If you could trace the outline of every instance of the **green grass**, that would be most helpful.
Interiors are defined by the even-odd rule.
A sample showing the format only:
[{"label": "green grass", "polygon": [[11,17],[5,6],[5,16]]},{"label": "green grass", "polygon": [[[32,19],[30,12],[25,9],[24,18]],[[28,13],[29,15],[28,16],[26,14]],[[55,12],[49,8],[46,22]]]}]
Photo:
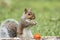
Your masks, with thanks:
[{"label": "green grass", "polygon": [[[43,36],[60,36],[60,30],[59,32],[60,28],[60,1],[58,0],[12,0],[11,3],[11,5],[10,6],[4,5],[6,4],[0,5],[0,22],[1,22],[9,18],[12,18],[17,20],[18,21],[19,21],[21,16],[22,16],[24,9],[25,8],[32,8],[32,9],[36,16],[36,21],[39,23],[37,25],[32,27],[31,29],[33,34],[38,33],[42,35]],[[1,1],[2,0],[0,0],[0,1]]]}]

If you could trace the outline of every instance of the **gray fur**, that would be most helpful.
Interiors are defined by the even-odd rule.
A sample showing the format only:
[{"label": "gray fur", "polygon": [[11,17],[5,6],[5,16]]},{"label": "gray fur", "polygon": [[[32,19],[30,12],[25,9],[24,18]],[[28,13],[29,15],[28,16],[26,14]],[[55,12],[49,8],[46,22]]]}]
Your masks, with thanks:
[{"label": "gray fur", "polygon": [[[7,24],[10,22],[14,23],[14,24],[17,24],[15,25],[16,28],[18,26],[18,22],[15,20],[14,19],[7,19],[7,20],[5,20],[4,22],[1,23],[1,29],[0,29],[0,38],[9,38],[9,37],[13,37],[13,35],[15,35],[15,34],[12,33],[15,31],[9,28]],[[16,34],[16,35],[18,35]],[[17,29],[16,29],[17,30]]]}]

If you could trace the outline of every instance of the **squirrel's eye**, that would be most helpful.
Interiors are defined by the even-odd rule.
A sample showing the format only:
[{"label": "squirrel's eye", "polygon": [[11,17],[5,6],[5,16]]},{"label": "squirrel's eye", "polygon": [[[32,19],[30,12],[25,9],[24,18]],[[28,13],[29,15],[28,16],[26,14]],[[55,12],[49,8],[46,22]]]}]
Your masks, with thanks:
[{"label": "squirrel's eye", "polygon": [[29,13],[28,15],[30,15]]}]

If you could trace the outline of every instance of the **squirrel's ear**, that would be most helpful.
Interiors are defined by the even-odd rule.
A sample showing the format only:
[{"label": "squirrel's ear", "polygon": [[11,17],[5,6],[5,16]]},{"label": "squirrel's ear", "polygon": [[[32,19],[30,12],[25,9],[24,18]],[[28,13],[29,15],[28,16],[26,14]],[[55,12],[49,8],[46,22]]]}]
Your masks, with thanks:
[{"label": "squirrel's ear", "polygon": [[28,11],[32,11],[31,7]]},{"label": "squirrel's ear", "polygon": [[27,9],[26,7],[24,10],[24,11],[26,14],[28,10]]}]

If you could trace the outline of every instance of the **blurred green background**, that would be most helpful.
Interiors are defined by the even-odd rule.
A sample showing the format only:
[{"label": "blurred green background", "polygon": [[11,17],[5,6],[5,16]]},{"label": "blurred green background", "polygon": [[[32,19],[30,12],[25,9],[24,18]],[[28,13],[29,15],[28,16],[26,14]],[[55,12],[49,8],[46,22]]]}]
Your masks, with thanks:
[{"label": "blurred green background", "polygon": [[5,20],[11,18],[15,19],[15,20],[19,21],[21,16],[22,16],[23,12],[25,8],[32,8],[32,9],[36,16],[36,19],[35,20],[39,23],[37,25],[32,27],[31,29],[33,34],[38,33],[42,35],[43,36],[60,36],[60,0],[0,0],[0,23]]}]

